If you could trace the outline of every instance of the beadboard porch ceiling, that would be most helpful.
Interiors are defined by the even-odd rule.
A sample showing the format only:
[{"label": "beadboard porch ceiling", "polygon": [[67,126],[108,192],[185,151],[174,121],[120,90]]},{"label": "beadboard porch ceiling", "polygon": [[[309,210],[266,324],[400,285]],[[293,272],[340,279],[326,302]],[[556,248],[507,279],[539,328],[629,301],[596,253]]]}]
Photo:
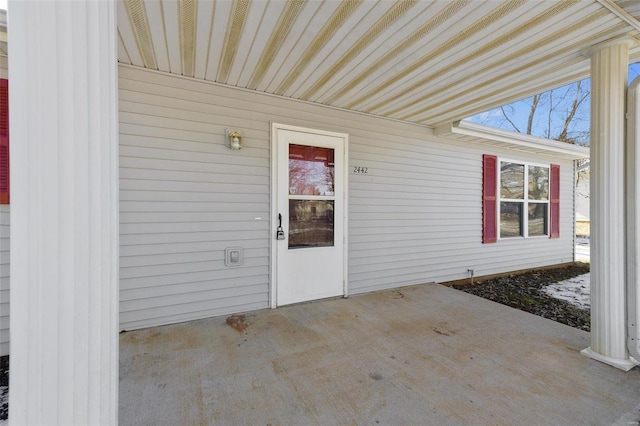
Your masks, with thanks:
[{"label": "beadboard porch ceiling", "polygon": [[583,49],[603,41],[628,35],[638,42],[631,50],[632,61],[640,60],[640,3],[636,0],[506,0],[375,1],[369,0],[288,0],[120,0],[118,6],[119,62],[219,83],[435,127],[589,76],[589,60],[582,53]]}]

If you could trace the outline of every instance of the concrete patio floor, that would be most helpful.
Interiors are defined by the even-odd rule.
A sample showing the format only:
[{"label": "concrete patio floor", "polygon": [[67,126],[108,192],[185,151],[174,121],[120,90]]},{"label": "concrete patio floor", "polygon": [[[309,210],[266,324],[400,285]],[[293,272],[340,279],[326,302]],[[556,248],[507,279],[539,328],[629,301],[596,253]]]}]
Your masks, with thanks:
[{"label": "concrete patio floor", "polygon": [[216,318],[123,333],[120,339],[120,425],[237,425],[448,424],[541,424],[582,425],[636,424],[640,417],[640,367],[626,373],[579,355],[579,351],[590,345],[588,333],[440,285],[428,284],[249,313],[244,317]]}]

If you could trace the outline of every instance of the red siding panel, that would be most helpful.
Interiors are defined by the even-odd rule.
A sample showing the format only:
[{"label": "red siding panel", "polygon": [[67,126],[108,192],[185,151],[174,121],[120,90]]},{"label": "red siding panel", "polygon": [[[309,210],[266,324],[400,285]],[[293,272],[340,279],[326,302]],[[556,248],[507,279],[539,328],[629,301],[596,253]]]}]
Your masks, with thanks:
[{"label": "red siding panel", "polygon": [[551,164],[550,167],[550,238],[558,238],[560,235],[560,165]]},{"label": "red siding panel", "polygon": [[10,198],[9,155],[9,116],[8,93],[8,80],[4,79],[0,79],[0,204],[9,204]]},{"label": "red siding panel", "polygon": [[484,154],[483,157],[483,218],[483,243],[493,243],[497,241],[497,180],[497,156]]}]

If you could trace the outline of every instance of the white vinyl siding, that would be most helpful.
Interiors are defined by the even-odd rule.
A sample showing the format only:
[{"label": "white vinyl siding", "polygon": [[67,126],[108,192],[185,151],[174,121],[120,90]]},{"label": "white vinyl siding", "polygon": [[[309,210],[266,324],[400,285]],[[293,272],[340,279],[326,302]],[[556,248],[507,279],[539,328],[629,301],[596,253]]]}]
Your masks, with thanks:
[{"label": "white vinyl siding", "polygon": [[10,306],[9,302],[10,296],[10,291],[9,287],[10,281],[10,225],[10,205],[0,205],[0,356],[9,355],[9,344]]},{"label": "white vinyl siding", "polygon": [[[496,244],[482,244],[482,154],[491,154],[528,162],[549,163],[550,157],[520,153],[483,144],[437,138],[429,128],[358,114],[130,67],[120,66],[121,329],[129,329],[268,307],[269,249],[274,232],[269,223],[270,175],[270,122],[276,122],[349,134],[349,294],[421,283],[450,281],[467,277],[467,269],[474,269],[477,276],[573,261],[573,162],[552,159],[561,166],[561,236],[557,239],[504,240]],[[224,248],[233,246],[245,247],[244,266],[232,268],[224,266]],[[225,147],[225,129],[237,129],[242,133],[244,148],[238,152]],[[356,166],[368,167],[367,174],[352,173]]]},{"label": "white vinyl siding", "polygon": [[[573,261],[573,182],[571,161],[561,162],[561,234],[558,241],[543,237],[525,240],[502,240],[497,244],[482,244],[482,154],[504,155],[505,151],[476,145],[459,146],[449,141],[426,140],[424,145],[411,144],[407,146],[369,139],[366,145],[358,143],[359,138],[351,136],[351,165],[369,166],[369,175],[350,175],[350,228],[349,284],[351,293],[426,282],[440,282],[468,278],[467,269],[473,269],[476,276],[491,274]],[[544,158],[523,154],[522,159],[542,162]],[[372,156],[370,147],[373,143],[377,152]],[[381,148],[386,143],[389,149]]]},{"label": "white vinyl siding", "polygon": [[[268,307],[270,228],[269,145],[271,121],[350,134],[349,219],[349,290],[351,294],[412,284],[465,279],[469,268],[478,276],[573,261],[573,162],[552,160],[561,165],[561,233],[558,239],[501,240],[498,244],[481,244],[482,154],[486,153],[520,160],[545,163],[551,159],[484,145],[437,138],[428,128],[245,91],[128,67],[121,65],[119,98],[120,116],[120,265],[121,329],[133,329]],[[9,354],[9,205],[0,206],[0,355]],[[244,247],[244,266],[234,268],[224,267],[224,248],[237,246]],[[234,128],[242,132],[244,148],[235,152],[225,147],[225,130]],[[369,168],[367,174],[353,174],[352,169],[357,166]],[[0,63],[0,77],[7,73]]]},{"label": "white vinyl siding", "polygon": [[[8,355],[10,348],[9,342],[10,308],[10,235],[10,205],[0,205],[0,356]],[[0,57],[0,78],[4,79],[8,79],[7,61],[7,57]]]},{"label": "white vinyl siding", "polygon": [[[228,119],[220,114],[227,109],[213,110],[210,105],[190,103],[162,95],[162,86],[134,84],[131,88],[122,77],[120,92],[120,234],[121,329],[128,329],[168,323],[266,307],[268,296],[268,270],[269,166],[268,141],[253,138],[250,132],[244,132],[245,149],[233,152],[225,146],[225,126],[238,126],[244,130],[248,122]],[[224,263],[224,249],[233,246],[244,247],[244,264],[242,268],[227,268]]]}]

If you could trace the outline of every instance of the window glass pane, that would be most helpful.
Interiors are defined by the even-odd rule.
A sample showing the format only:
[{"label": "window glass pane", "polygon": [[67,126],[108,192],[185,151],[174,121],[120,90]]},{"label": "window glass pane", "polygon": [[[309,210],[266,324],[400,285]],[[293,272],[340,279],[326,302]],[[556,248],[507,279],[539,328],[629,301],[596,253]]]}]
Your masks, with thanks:
[{"label": "window glass pane", "polygon": [[515,202],[500,202],[500,235],[502,238],[507,237],[515,237],[523,235],[522,231],[523,215],[522,217],[523,209],[523,203]]},{"label": "window glass pane", "polygon": [[528,183],[528,198],[531,200],[548,200],[549,188],[549,170],[547,167],[529,166]]},{"label": "window glass pane", "polygon": [[529,203],[528,208],[528,235],[531,236],[547,235],[547,216],[548,203]]},{"label": "window glass pane", "polygon": [[297,145],[289,145],[289,195],[319,195],[330,196],[334,195],[334,150],[329,148],[325,148]]},{"label": "window glass pane", "polygon": [[318,247],[334,246],[334,200],[289,200],[289,248]]},{"label": "window glass pane", "polygon": [[501,162],[501,181],[500,196],[501,198],[516,199],[524,199],[524,165],[520,164]]}]

